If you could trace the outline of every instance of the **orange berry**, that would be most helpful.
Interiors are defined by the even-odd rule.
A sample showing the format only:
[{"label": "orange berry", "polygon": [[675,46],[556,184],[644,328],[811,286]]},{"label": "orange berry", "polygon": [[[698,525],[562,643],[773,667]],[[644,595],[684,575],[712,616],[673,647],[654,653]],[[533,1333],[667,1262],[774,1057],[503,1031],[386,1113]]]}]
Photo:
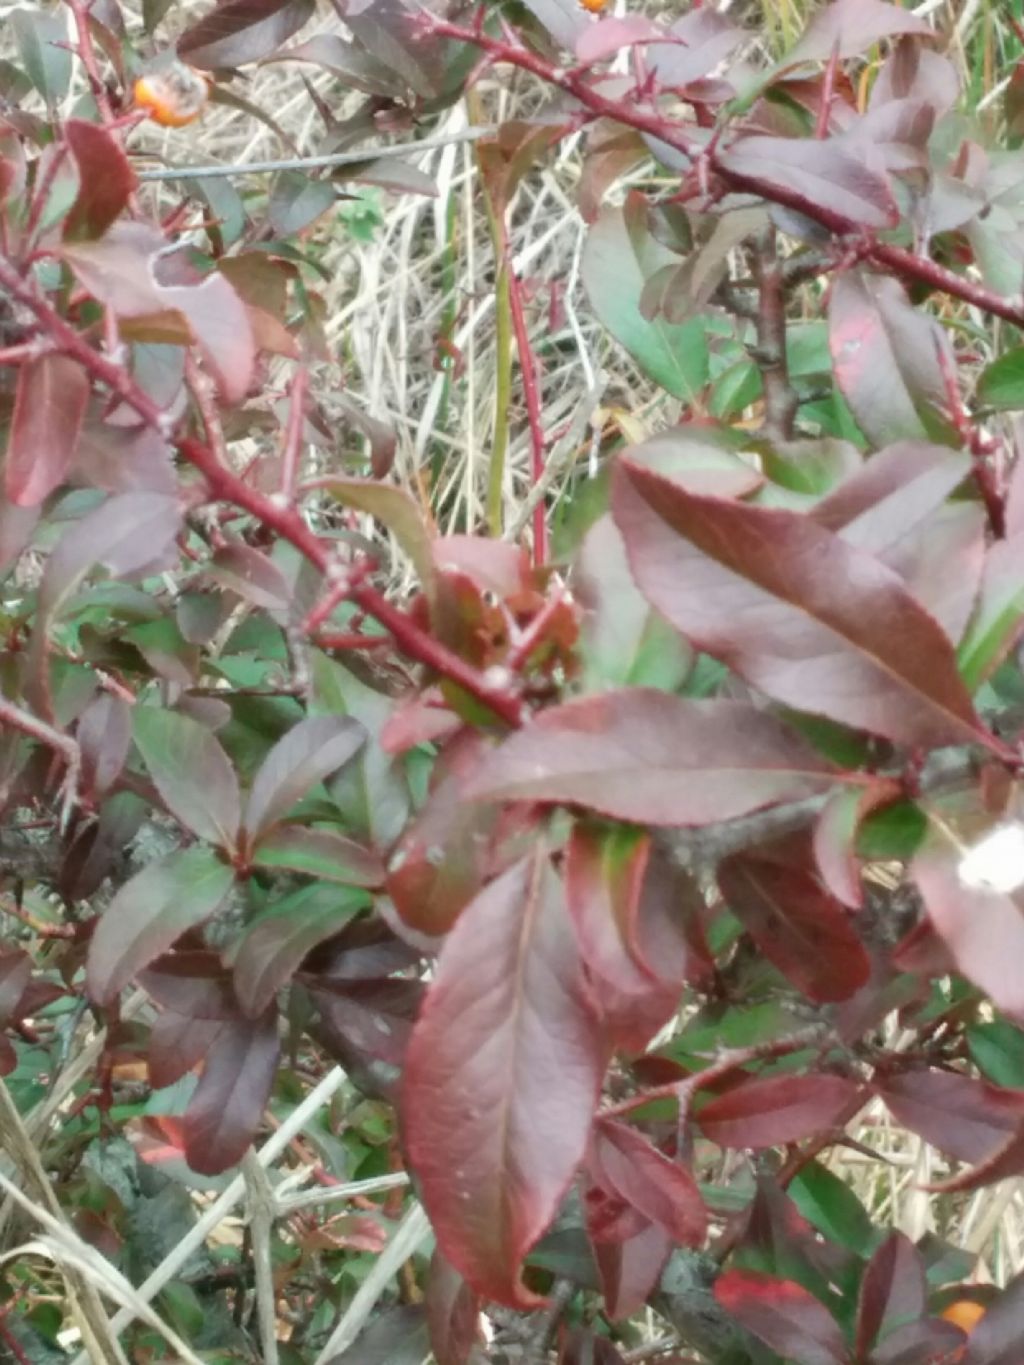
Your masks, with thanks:
[{"label": "orange berry", "polygon": [[208,100],[208,85],[199,73],[182,63],[176,61],[168,67],[142,75],[135,82],[133,92],[136,104],[148,110],[151,118],[161,126],[181,127],[195,120],[202,112]]},{"label": "orange berry", "polygon": [[591,13],[598,14],[603,11],[607,4],[607,0],[578,0],[582,7]]},{"label": "orange berry", "polygon": [[966,1333],[970,1333],[985,1314],[986,1309],[983,1305],[971,1300],[958,1300],[949,1305],[941,1314],[943,1319],[957,1326]]}]

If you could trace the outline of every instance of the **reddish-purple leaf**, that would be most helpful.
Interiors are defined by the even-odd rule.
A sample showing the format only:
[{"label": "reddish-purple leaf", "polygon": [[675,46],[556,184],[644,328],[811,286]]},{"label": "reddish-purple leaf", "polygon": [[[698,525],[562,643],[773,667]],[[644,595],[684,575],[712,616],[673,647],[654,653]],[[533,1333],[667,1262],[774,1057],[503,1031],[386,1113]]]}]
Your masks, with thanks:
[{"label": "reddish-purple leaf", "polygon": [[109,1004],[134,976],[173,944],[187,930],[201,924],[216,911],[233,885],[234,872],[207,847],[197,846],[176,851],[162,861],[147,866],[119,889],[100,919],[89,947],[87,979],[90,996],[99,1004]]},{"label": "reddish-purple leaf", "polygon": [[958,1365],[963,1360],[957,1353],[967,1339],[966,1334],[952,1323],[936,1318],[927,1318],[897,1329],[887,1336],[871,1355],[871,1365]]},{"label": "reddish-purple leaf", "polygon": [[254,842],[288,814],[299,800],[313,787],[344,766],[366,742],[366,731],[358,721],[348,716],[317,716],[306,718],[290,729],[272,748],[261,765],[253,782],[246,810],[244,826]]},{"label": "reddish-purple leaf", "polygon": [[133,731],[135,742],[160,795],[174,816],[199,837],[229,850],[234,847],[241,817],[240,795],[237,778],[225,751],[208,729],[186,715],[164,707],[136,705],[133,712]]},{"label": "reddish-purple leaf", "polygon": [[271,1004],[277,991],[287,983],[309,953],[319,944],[332,937],[357,913],[367,907],[369,898],[361,892],[319,883],[314,884],[275,902],[250,925],[240,940],[234,957],[234,981],[238,999],[248,1017],[258,1017]]},{"label": "reddish-purple leaf", "polygon": [[663,1228],[674,1244],[692,1247],[703,1245],[707,1230],[707,1213],[694,1177],[688,1169],[664,1155],[635,1129],[626,1124],[605,1119],[596,1122],[588,1165],[599,1177],[601,1185],[644,1216],[646,1220]]},{"label": "reddish-purple leaf", "polygon": [[383,862],[377,854],[331,829],[302,827],[297,825],[283,825],[275,828],[260,841],[253,853],[252,864],[258,867],[283,869],[348,886],[379,888],[384,884],[386,872]]},{"label": "reddish-purple leaf", "polygon": [[275,1075],[279,1051],[276,1009],[271,1008],[259,1019],[224,1023],[207,1057],[201,1078],[184,1115],[185,1154],[191,1168],[199,1174],[216,1175],[240,1161],[260,1125]]},{"label": "reddish-purple leaf", "polygon": [[661,1226],[648,1224],[623,1240],[608,1241],[597,1239],[593,1240],[593,1253],[600,1278],[607,1316],[613,1320],[627,1319],[640,1310],[657,1286],[672,1249],[671,1239]]},{"label": "reddish-purple leaf", "polygon": [[581,698],[545,711],[500,746],[469,786],[469,797],[573,803],[622,820],[663,825],[702,825],[732,818],[780,801],[793,800],[826,791],[839,776],[805,742],[775,718],[746,704],[726,701],[694,701],[650,689],[634,688]]},{"label": "reddish-purple leaf", "polygon": [[970,471],[970,457],[947,446],[910,440],[897,442],[876,452],[809,511],[813,519],[863,550],[876,554],[885,553],[918,525],[926,524]]},{"label": "reddish-purple leaf", "polygon": [[919,526],[884,555],[884,562],[900,573],[914,597],[939,623],[952,643],[958,645],[974,610],[985,564],[987,532],[987,516],[981,504],[961,502],[942,507],[926,525]]},{"label": "reddish-purple leaf", "polygon": [[[86,290],[126,322],[174,311],[184,320],[186,336],[181,338],[182,326],[177,324],[176,339],[192,337],[201,349],[226,402],[239,402],[249,390],[255,357],[254,339],[246,306],[226,276],[215,269],[201,278],[181,266],[178,255],[168,255],[168,243],[158,229],[140,222],[119,221],[96,241],[65,244],[63,253]],[[183,274],[186,283],[174,281]]]},{"label": "reddish-purple leaf", "polygon": [[921,894],[931,922],[962,974],[988,994],[997,1007],[1012,1015],[1024,1015],[1024,975],[1017,968],[1024,955],[1024,916],[1018,903],[1019,891],[1012,894],[969,882],[961,874],[963,853],[945,840],[934,836],[912,861],[911,876]]},{"label": "reddish-purple leaf", "polygon": [[268,556],[252,547],[239,543],[232,543],[218,549],[211,559],[208,574],[211,579],[256,606],[270,610],[286,610],[291,599],[291,590],[282,572]]},{"label": "reddish-purple leaf", "polygon": [[[29,658],[29,671],[37,681],[46,661],[46,636],[51,621],[88,572],[100,564],[114,577],[127,577],[149,569],[168,567],[169,555],[182,522],[182,507],[177,497],[139,491],[106,500],[66,531],[48,559],[41,586]],[[38,686],[39,710],[47,708],[48,690]]]},{"label": "reddish-purple leaf", "polygon": [[19,370],[5,464],[5,490],[10,501],[20,507],[36,507],[63,481],[73,461],[89,398],[90,384],[85,372],[77,362],[64,355],[50,353],[24,363]]},{"label": "reddish-purple leaf", "polygon": [[69,119],[64,126],[64,134],[75,160],[79,174],[79,190],[63,228],[65,239],[101,237],[127,206],[136,185],[135,175],[120,143],[110,132],[99,124],[79,119]]},{"label": "reddish-purple leaf", "polygon": [[899,211],[886,175],[870,166],[850,149],[838,146],[834,141],[753,135],[740,138],[718,156],[718,164],[726,171],[762,191],[769,201],[780,188],[790,194],[798,194],[808,207],[824,209],[852,224],[874,229],[893,228],[899,221]]},{"label": "reddish-purple leaf", "polygon": [[667,34],[675,41],[651,46],[646,53],[648,65],[655,72],[662,88],[684,86],[708,76],[745,40],[744,30],[729,21],[726,16],[705,5],[691,10],[671,23]]},{"label": "reddish-purple leaf", "polygon": [[728,904],[763,953],[790,982],[817,1004],[848,999],[870,979],[870,960],[843,905],[823,887],[810,867],[754,851],[726,858],[718,868],[719,887]]},{"label": "reddish-purple leaf", "polygon": [[540,843],[533,855],[508,870],[468,905],[447,940],[408,1052],[403,1097],[403,1121],[408,1153],[442,1251],[482,1296],[517,1305],[535,1302],[519,1281],[519,1263],[552,1219],[584,1151],[607,1057],[560,884]]},{"label": "reddish-purple leaf", "polygon": [[447,1262],[439,1250],[435,1250],[431,1263],[426,1292],[426,1307],[431,1349],[437,1365],[467,1365],[479,1336],[480,1303],[478,1297],[456,1269]]},{"label": "reddish-purple leaf", "polygon": [[610,15],[582,29],[576,39],[575,47],[577,61],[582,65],[591,65],[611,57],[639,43],[648,43],[653,39],[666,36],[664,30],[643,15],[633,15],[620,18]]},{"label": "reddish-purple leaf", "polygon": [[178,39],[177,53],[192,66],[204,70],[235,67],[264,59],[272,55],[307,22],[314,12],[314,0],[219,0],[217,7],[189,27]]},{"label": "reddish-purple leaf", "polygon": [[191,1017],[222,1021],[237,1017],[238,1011],[232,988],[230,971],[223,966],[219,955],[211,951],[191,949],[162,956],[138,976],[139,983],[161,1008]]},{"label": "reddish-purple leaf", "polygon": [[274,54],[265,60],[269,63],[286,61],[307,62],[320,66],[343,80],[347,86],[372,95],[393,96],[396,88],[396,74],[360,48],[336,34],[319,33],[300,43]]},{"label": "reddish-purple leaf", "polygon": [[21,948],[0,952],[0,1026],[6,1025],[10,1020],[18,1018],[18,1007],[30,979],[32,963],[28,955]]},{"label": "reddish-purple leaf", "polygon": [[935,1192],[971,1193],[1008,1178],[1016,1177],[1024,1173],[1024,1127],[1015,1132],[1003,1143],[977,1164],[943,1181],[935,1181],[924,1187]]},{"label": "reddish-purple leaf", "polygon": [[130,748],[132,735],[132,709],[123,698],[103,691],[86,707],[79,719],[76,734],[81,754],[83,783],[94,797],[103,797],[122,772]]},{"label": "reddish-purple leaf", "polygon": [[982,1318],[970,1333],[961,1365],[1016,1365],[1020,1359],[1021,1343],[1024,1338],[1024,1275],[1018,1275],[990,1305]]},{"label": "reddish-purple leaf", "polygon": [[31,539],[39,519],[40,511],[38,507],[20,507],[0,497],[0,572],[5,572],[27,546]]},{"label": "reddish-purple leaf", "polygon": [[851,1359],[839,1326],[825,1307],[800,1284],[750,1270],[731,1270],[719,1277],[714,1286],[715,1297],[724,1310],[774,1351],[799,1365],[845,1365]]},{"label": "reddish-purple leaf", "polygon": [[893,1330],[916,1322],[925,1315],[927,1292],[924,1262],[916,1247],[902,1232],[893,1231],[873,1254],[862,1279],[859,1294],[855,1346],[857,1357],[865,1356],[874,1342],[889,1335]]},{"label": "reddish-purple leaf", "polygon": [[854,1081],[832,1074],[786,1075],[745,1081],[701,1106],[697,1118],[701,1130],[708,1139],[723,1147],[761,1148],[784,1145],[828,1130],[847,1121],[851,1107],[858,1099],[861,1089]]},{"label": "reddish-purple leaf", "polygon": [[394,978],[345,982],[331,980],[311,973],[302,981],[310,990],[320,1016],[316,1037],[354,1075],[359,1067],[373,1074],[375,1087],[393,1104],[397,1099],[397,1084],[404,1066],[409,1037],[425,993],[425,982]]},{"label": "reddish-purple leaf", "polygon": [[922,1067],[885,1075],[876,1081],[876,1090],[899,1123],[941,1150],[961,1160],[973,1163],[983,1162],[998,1151],[1024,1125],[1024,1092],[1005,1089],[986,1081],[947,1071]]},{"label": "reddish-purple leaf", "polygon": [[[925,105],[934,111],[936,119],[949,112],[958,101],[961,93],[959,72],[951,60],[921,43],[911,40],[895,44],[873,82],[868,102],[868,113],[893,102]],[[933,207],[939,201],[937,195]]]},{"label": "reddish-purple leaf", "polygon": [[[1024,631],[1024,533],[1018,533],[1005,540],[996,540],[986,551],[977,611],[958,650],[961,672],[969,689],[974,692],[1002,662]],[[1014,467],[1024,469],[1024,460]]]},{"label": "reddish-purple leaf", "polygon": [[652,848],[650,837],[638,831],[579,824],[574,828],[566,854],[565,870],[567,898],[588,970],[595,979],[595,997],[614,1045],[628,1052],[640,1052],[678,1007],[681,986],[687,975],[702,975],[708,965],[702,949],[687,940],[687,920],[694,921],[700,893],[681,870],[670,867]]},{"label": "reddish-purple leaf", "polygon": [[466,800],[467,784],[479,770],[485,751],[479,736],[468,733],[459,737],[442,753],[433,775],[434,786],[425,804],[404,832],[390,855],[386,887],[403,921],[419,933],[433,938],[447,932],[470,900],[479,892],[488,876],[502,868],[498,845],[502,825],[509,825],[509,818],[496,804]]},{"label": "reddish-purple leaf", "polygon": [[861,908],[863,900],[860,866],[855,851],[857,833],[863,820],[875,810],[898,798],[902,794],[899,783],[880,778],[865,789],[840,789],[830,795],[815,826],[813,837],[813,853],[817,870],[829,892],[843,904],[853,909]]},{"label": "reddish-purple leaf", "polygon": [[651,848],[650,836],[641,831],[625,828],[606,828],[579,823],[574,827],[566,854],[565,876],[568,906],[577,930],[583,957],[590,971],[619,991],[634,994],[653,986],[653,974],[639,962],[633,951],[643,883]]},{"label": "reddish-purple leaf", "polygon": [[932,36],[933,31],[924,19],[885,0],[836,0],[818,11],[794,49],[787,55],[787,65],[810,61],[828,61],[837,47],[840,60],[856,56],[883,39],[905,34]]},{"label": "reddish-purple leaf", "polygon": [[910,595],[897,573],[806,517],[786,509],[752,506],[691,494],[650,471],[621,461],[614,472],[613,508],[638,583],[647,598],[701,649],[722,660],[749,682],[781,702],[909,744],[929,746],[979,740],[984,735],[957,670],[952,646],[939,626]]},{"label": "reddish-purple leaf", "polygon": [[160,1089],[174,1084],[191,1071],[207,1056],[225,1025],[224,1020],[197,1018],[166,1009],[159,1014],[152,1025],[147,1062],[150,1084],[155,1089]]},{"label": "reddish-purple leaf", "polygon": [[892,277],[849,271],[834,280],[829,307],[829,332],[835,379],[864,433],[879,447],[903,439],[958,439],[944,413],[948,403],[940,355],[955,369],[948,338],[935,320],[911,305],[901,285]]}]

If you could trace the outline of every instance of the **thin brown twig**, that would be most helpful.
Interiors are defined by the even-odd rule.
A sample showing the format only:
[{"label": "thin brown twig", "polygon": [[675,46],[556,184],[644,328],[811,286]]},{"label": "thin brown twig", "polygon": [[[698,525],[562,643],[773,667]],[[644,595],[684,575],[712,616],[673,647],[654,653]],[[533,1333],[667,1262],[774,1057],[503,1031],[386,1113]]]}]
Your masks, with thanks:
[{"label": "thin brown twig", "polygon": [[627,1113],[658,1099],[677,1099],[681,1106],[688,1105],[696,1091],[753,1062],[781,1056],[821,1042],[827,1025],[818,1022],[785,1037],[742,1048],[730,1049],[722,1053],[705,1069],[678,1081],[664,1083],[615,1103],[601,1110],[599,1117],[608,1118]]},{"label": "thin brown twig", "polygon": [[757,343],[751,352],[761,372],[764,400],[764,434],[773,440],[788,440],[792,438],[799,399],[790,382],[786,354],[786,293],[775,228],[770,226],[758,236],[754,250],[759,304],[755,319]]},{"label": "thin brown twig", "polygon": [[294,503],[306,411],[306,397],[308,385],[308,371],[305,364],[299,363],[291,387],[290,404],[282,451],[280,486],[281,497],[289,504]]},{"label": "thin brown twig", "polygon": [[[521,282],[514,268],[507,231],[501,233],[509,308],[518,350],[531,444],[531,484],[535,486],[544,474],[546,450],[537,373],[538,363],[530,342],[523,301]],[[548,557],[548,530],[545,506],[542,499],[535,507],[533,513],[533,560],[536,565],[544,564]]]}]

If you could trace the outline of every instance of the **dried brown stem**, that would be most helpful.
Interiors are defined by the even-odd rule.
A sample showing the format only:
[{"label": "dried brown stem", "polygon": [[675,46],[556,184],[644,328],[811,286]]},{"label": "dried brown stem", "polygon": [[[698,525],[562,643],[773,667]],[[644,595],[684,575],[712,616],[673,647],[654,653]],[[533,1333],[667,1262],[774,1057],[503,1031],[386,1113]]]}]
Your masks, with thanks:
[{"label": "dried brown stem", "polygon": [[778,252],[777,234],[773,226],[759,234],[755,247],[755,273],[757,278],[759,303],[755,321],[757,343],[751,352],[761,372],[764,398],[763,432],[769,439],[784,441],[791,440],[798,406],[798,397],[790,382],[786,352],[786,294],[782,266]]}]

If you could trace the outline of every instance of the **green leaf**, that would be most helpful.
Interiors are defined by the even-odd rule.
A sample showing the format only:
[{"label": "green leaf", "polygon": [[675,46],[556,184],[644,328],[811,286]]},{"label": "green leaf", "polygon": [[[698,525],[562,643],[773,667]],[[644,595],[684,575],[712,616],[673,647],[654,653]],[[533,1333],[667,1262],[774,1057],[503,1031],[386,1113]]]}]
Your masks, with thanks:
[{"label": "green leaf", "polygon": [[674,691],[684,680],[692,661],[692,653],[682,636],[650,608],[633,583],[621,537],[609,515],[601,517],[585,537],[578,556],[576,590],[585,609],[581,634],[581,649],[587,690],[627,685],[652,686]]},{"label": "green leaf", "polygon": [[147,867],[121,887],[99,921],[90,945],[87,964],[87,980],[90,997],[100,1004],[109,1004],[130,981],[159,954],[167,950],[182,934],[207,920],[219,907],[234,883],[234,872],[208,847],[195,847],[176,851],[160,862]]},{"label": "green leaf", "polygon": [[65,10],[43,11],[39,9],[27,10],[18,8],[9,14],[8,21],[11,26],[25,73],[47,104],[53,104],[64,97],[69,88],[71,76],[71,53],[68,46],[69,36]]},{"label": "green leaf", "polygon": [[174,816],[199,837],[227,849],[234,847],[241,816],[238,782],[228,757],[217,740],[207,728],[185,715],[165,708],[141,706],[134,708],[133,721],[134,738],[158,791]]},{"label": "green leaf", "polygon": [[1002,661],[1019,636],[1024,622],[1024,533],[1008,539],[995,542],[988,549],[977,608],[957,652],[958,666],[968,689],[974,693]]},{"label": "green leaf", "polygon": [[379,857],[370,850],[338,833],[327,829],[312,829],[299,826],[284,826],[273,830],[256,848],[252,861],[254,866],[272,869],[286,870],[349,886],[380,887],[387,872]]},{"label": "green leaf", "polygon": [[606,208],[588,234],[582,261],[582,278],[592,306],[601,322],[631,355],[644,372],[674,396],[692,404],[708,379],[708,350],[703,323],[698,318],[682,324],[670,324],[660,317],[649,320],[640,313],[639,302],[645,281],[665,263],[677,259],[642,229],[633,234],[626,215],[637,212],[629,205],[625,208]]},{"label": "green leaf", "polygon": [[927,818],[918,806],[908,801],[894,803],[868,816],[861,825],[857,841],[857,856],[869,861],[907,860],[912,856],[927,832]]},{"label": "green leaf", "polygon": [[410,805],[409,790],[399,763],[380,746],[379,733],[392,712],[394,704],[392,700],[368,687],[339,664],[318,651],[311,651],[311,662],[315,710],[321,713],[352,716],[362,724],[368,733],[367,742],[351,762],[329,782],[329,789],[348,827],[355,833],[367,836],[371,843],[386,848],[398,837],[405,825]]},{"label": "green leaf", "polygon": [[817,1162],[812,1162],[801,1171],[789,1187],[789,1193],[800,1212],[830,1241],[838,1243],[863,1257],[870,1256],[882,1234],[873,1225],[867,1212],[851,1188],[832,1172]]},{"label": "green leaf", "polygon": [[368,514],[384,525],[394,536],[402,550],[412,562],[428,600],[433,600],[435,585],[434,561],[430,535],[421,512],[411,497],[402,489],[370,479],[329,477],[318,484],[344,505]]},{"label": "green leaf", "polygon": [[278,740],[260,766],[253,783],[246,812],[245,826],[255,840],[289,813],[295,805],[311,788],[348,763],[366,741],[366,731],[357,721],[345,716],[315,716],[305,718]]},{"label": "green leaf", "polygon": [[235,958],[234,981],[239,1001],[248,1016],[257,1017],[269,1006],[277,992],[291,977],[311,950],[337,933],[353,916],[370,905],[370,897],[360,889],[313,885],[278,901],[254,921],[242,939]]},{"label": "green leaf", "polygon": [[988,366],[982,373],[978,381],[977,396],[979,403],[988,408],[1000,411],[1024,409],[1024,345],[1009,350]]},{"label": "green leaf", "polygon": [[971,1058],[985,1076],[999,1085],[1008,1088],[1024,1088],[1024,1031],[1007,1021],[999,1019],[994,1021],[970,1026],[966,1032]]}]

